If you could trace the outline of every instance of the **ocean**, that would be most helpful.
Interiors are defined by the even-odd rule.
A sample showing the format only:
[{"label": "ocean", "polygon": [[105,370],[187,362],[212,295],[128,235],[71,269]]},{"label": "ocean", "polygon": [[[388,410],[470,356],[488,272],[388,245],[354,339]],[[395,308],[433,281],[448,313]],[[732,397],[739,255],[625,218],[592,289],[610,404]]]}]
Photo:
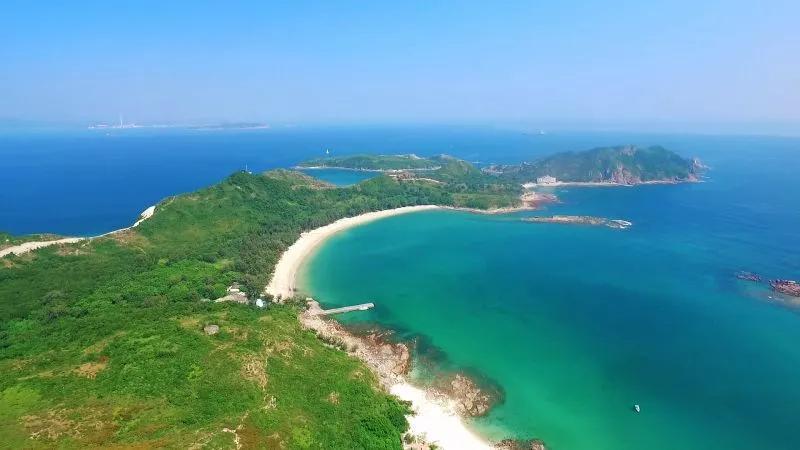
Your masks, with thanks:
[{"label": "ocean", "polygon": [[[686,156],[699,156],[712,168],[705,183],[611,188],[566,188],[555,191],[563,201],[541,211],[497,216],[440,211],[417,213],[389,218],[340,233],[319,249],[301,273],[301,288],[328,306],[374,301],[376,309],[342,317],[351,326],[379,326],[397,330],[399,338],[416,341],[417,361],[414,378],[423,385],[444,372],[465,372],[502,394],[500,403],[485,417],[471,421],[472,426],[490,439],[539,437],[552,449],[790,449],[799,447],[793,426],[800,409],[800,314],[775,299],[766,286],[735,279],[736,270],[756,271],[768,278],[800,278],[800,139],[776,137],[584,133],[530,134],[512,130],[451,127],[383,128],[346,128],[233,131],[119,130],[108,135],[87,130],[1,133],[0,229],[17,234],[42,232],[85,236],[131,224],[139,212],[165,196],[204,187],[245,166],[252,171],[289,166],[330,149],[334,153],[447,153],[477,162],[515,162],[557,151],[623,143],[664,145]],[[584,214],[629,220],[635,224],[627,230],[572,225],[524,223],[518,219],[531,214]],[[327,172],[318,175],[343,186],[358,181],[360,174]],[[631,411],[634,404],[642,405],[640,415]]]}]

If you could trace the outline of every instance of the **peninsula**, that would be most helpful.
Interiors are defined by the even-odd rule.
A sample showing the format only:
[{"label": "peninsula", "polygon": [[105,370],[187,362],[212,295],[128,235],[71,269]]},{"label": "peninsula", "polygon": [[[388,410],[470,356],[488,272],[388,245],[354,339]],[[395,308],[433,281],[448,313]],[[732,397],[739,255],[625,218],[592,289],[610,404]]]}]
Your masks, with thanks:
[{"label": "peninsula", "polygon": [[[147,447],[403,448],[421,440],[416,434],[424,432],[451,449],[488,446],[465,427],[456,411],[486,411],[473,400],[485,398],[463,377],[453,382],[473,402],[463,408],[428,400],[425,392],[407,383],[402,376],[387,386],[378,371],[317,337],[298,320],[309,306],[294,293],[294,272],[308,254],[327,237],[347,227],[395,214],[443,207],[482,211],[512,211],[530,207],[549,197],[527,193],[516,179],[484,173],[466,161],[441,155],[416,168],[427,167],[424,178],[382,175],[348,187],[336,188],[294,171],[279,170],[258,174],[239,172],[210,187],[165,199],[146,211],[134,227],[77,242],[60,242],[22,254],[7,252],[0,260],[0,423],[5,441],[10,447],[77,445],[139,445]],[[260,298],[280,300],[265,307],[209,300],[223,297],[234,284],[255,305]],[[5,249],[29,243],[4,234]],[[394,170],[398,167],[384,159],[374,170]]]},{"label": "peninsula", "polygon": [[560,153],[531,162],[526,162],[516,165],[496,165],[486,168],[485,172],[492,174],[501,179],[510,180],[523,184],[527,187],[570,185],[627,185],[686,182],[698,181],[700,176],[706,168],[697,158],[687,159],[660,146],[641,147],[626,145],[627,146],[601,147],[579,152],[568,152]]}]

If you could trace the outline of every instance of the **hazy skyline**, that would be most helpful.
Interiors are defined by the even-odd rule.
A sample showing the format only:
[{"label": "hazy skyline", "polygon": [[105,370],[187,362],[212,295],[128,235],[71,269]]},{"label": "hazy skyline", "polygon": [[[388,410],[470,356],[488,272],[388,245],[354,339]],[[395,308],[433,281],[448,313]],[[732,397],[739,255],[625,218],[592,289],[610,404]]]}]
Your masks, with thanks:
[{"label": "hazy skyline", "polygon": [[241,3],[227,6],[177,2],[161,3],[84,2],[77,4],[10,2],[0,17],[0,118],[70,122],[113,121],[120,113],[133,122],[257,121],[272,123],[387,123],[470,122],[568,124],[572,126],[643,124],[695,128],[705,125],[794,127],[800,123],[800,5],[796,2],[679,2],[666,6],[648,2],[562,2],[552,5],[535,5],[531,2],[418,2],[382,5],[354,2]]}]

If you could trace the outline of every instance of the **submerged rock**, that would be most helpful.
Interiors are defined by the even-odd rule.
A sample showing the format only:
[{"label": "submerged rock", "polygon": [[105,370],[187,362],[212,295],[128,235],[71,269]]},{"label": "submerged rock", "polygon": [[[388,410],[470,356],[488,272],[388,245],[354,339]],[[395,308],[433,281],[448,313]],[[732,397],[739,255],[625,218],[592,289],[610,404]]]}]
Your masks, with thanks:
[{"label": "submerged rock", "polygon": [[362,343],[367,347],[370,354],[373,355],[375,362],[388,371],[396,375],[403,375],[409,372],[411,365],[411,360],[409,347],[403,343],[395,343],[389,341],[389,336],[385,333],[374,332],[363,337]]},{"label": "submerged rock", "polygon": [[543,440],[538,439],[526,440],[504,439],[496,444],[495,448],[499,450],[547,450]]},{"label": "submerged rock", "polygon": [[460,374],[456,374],[452,378],[441,380],[433,390],[437,393],[452,399],[455,403],[455,409],[458,414],[465,416],[470,416],[475,417],[485,415],[494,404],[498,402],[499,396],[497,393],[491,393],[490,390],[483,389],[471,379],[464,375]]},{"label": "submerged rock", "polygon": [[739,279],[747,281],[760,282],[762,279],[760,275],[750,272],[743,271],[739,271],[735,275],[737,279]]},{"label": "submerged rock", "polygon": [[308,300],[308,309],[300,315],[300,321],[305,327],[316,331],[318,337],[329,344],[334,345],[366,362],[369,367],[374,371],[383,385],[388,386],[395,382],[397,377],[407,374],[411,366],[411,353],[409,345],[392,341],[390,332],[380,331],[373,331],[363,334],[355,334],[336,321],[319,315],[321,309],[316,301]]}]

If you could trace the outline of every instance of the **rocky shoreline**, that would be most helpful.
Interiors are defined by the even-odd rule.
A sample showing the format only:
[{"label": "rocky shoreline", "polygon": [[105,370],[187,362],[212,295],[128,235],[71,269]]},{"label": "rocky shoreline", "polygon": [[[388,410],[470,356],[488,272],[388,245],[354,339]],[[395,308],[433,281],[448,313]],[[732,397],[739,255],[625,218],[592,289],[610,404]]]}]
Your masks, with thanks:
[{"label": "rocky shoreline", "polygon": [[604,226],[616,229],[626,229],[633,225],[632,222],[620,219],[609,219],[600,217],[588,216],[555,215],[546,217],[542,216],[534,217],[529,217],[521,219],[522,221],[534,223],[547,223],[570,224],[588,225],[595,226]]},{"label": "rocky shoreline", "polygon": [[797,281],[791,280],[782,280],[778,279],[776,280],[771,280],[769,283],[772,289],[777,292],[794,297],[800,297],[800,285]]},{"label": "rocky shoreline", "polygon": [[[772,291],[776,293],[775,295],[769,295],[767,300],[795,309],[800,308],[800,283],[794,280],[780,279],[772,279],[766,282]],[[763,280],[762,276],[756,273],[745,271],[739,271],[734,274],[736,279],[748,282],[757,283],[761,283]]]},{"label": "rocky shoreline", "polygon": [[519,197],[520,205],[516,206],[487,209],[483,209],[463,207],[443,206],[442,209],[468,212],[477,214],[488,215],[506,214],[523,211],[530,211],[538,209],[542,206],[549,203],[557,203],[559,200],[556,195],[549,193],[543,193],[530,191],[524,193]]},{"label": "rocky shoreline", "polygon": [[[384,390],[396,394],[411,389],[424,393],[425,409],[433,408],[437,409],[436,414],[441,414],[457,422],[459,417],[477,417],[485,415],[500,399],[496,393],[482,388],[472,379],[463,373],[457,373],[438,381],[434,386],[424,389],[412,388],[406,378],[411,369],[413,344],[394,342],[390,331],[382,330],[371,330],[361,334],[352,332],[336,321],[321,315],[322,309],[317,301],[307,298],[307,308],[299,314],[300,323],[306,328],[314,331],[319,339],[348,353],[364,361],[375,374]],[[522,449],[545,450],[544,444],[540,440],[528,441],[504,440],[493,445],[484,441],[465,429],[456,432],[471,434],[465,441],[463,436],[457,436],[461,439],[459,448],[477,448]],[[455,448],[455,445],[447,445],[428,432],[414,428],[413,424],[408,436],[404,436],[405,448],[411,450],[427,450],[433,448]],[[515,443],[522,445],[517,447],[509,446]],[[524,446],[534,442],[537,446]],[[403,395],[399,395],[401,399],[408,400]]]}]

